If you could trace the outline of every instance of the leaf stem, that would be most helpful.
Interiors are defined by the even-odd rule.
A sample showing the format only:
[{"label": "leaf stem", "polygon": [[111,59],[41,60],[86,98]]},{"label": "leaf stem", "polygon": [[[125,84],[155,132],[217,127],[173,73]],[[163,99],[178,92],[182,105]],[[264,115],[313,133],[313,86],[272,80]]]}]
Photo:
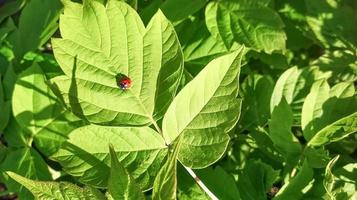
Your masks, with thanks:
[{"label": "leaf stem", "polygon": [[156,121],[152,118],[151,119],[152,123],[157,131],[159,132],[162,137],[163,135],[162,130],[161,129],[158,125]]},{"label": "leaf stem", "polygon": [[185,168],[188,172],[194,179],[195,181],[206,194],[213,200],[219,200],[205,185],[199,178],[191,168],[184,166]]}]

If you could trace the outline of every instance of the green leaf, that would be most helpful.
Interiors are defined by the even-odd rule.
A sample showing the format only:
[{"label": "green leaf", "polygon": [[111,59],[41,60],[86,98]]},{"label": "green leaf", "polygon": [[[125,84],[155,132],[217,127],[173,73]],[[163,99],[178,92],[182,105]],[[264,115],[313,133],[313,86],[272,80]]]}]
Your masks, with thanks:
[{"label": "green leaf", "polygon": [[323,113],[322,106],[325,101],[329,98],[329,92],[330,88],[328,84],[325,80],[319,80],[313,84],[310,92],[306,97],[302,108],[301,125],[302,131],[303,129],[304,137],[308,140],[309,140],[313,137],[314,131],[314,129],[318,129],[315,124],[316,118],[317,118],[321,117]]},{"label": "green leaf", "polygon": [[312,168],[324,168],[328,163],[330,159],[328,150],[324,149],[323,147],[319,148],[314,148],[306,147],[304,151],[304,155],[306,158],[309,164]]},{"label": "green leaf", "polygon": [[145,190],[150,188],[159,169],[162,161],[167,153],[167,148],[164,141],[160,135],[149,127],[110,127],[93,125],[89,125],[74,130],[69,135],[69,140],[63,144],[60,150],[51,157],[53,159],[59,162],[63,167],[66,172],[75,177],[81,182],[90,185],[101,187],[106,187],[110,171],[109,167],[110,163],[109,157],[108,144],[112,143],[120,162],[136,180],[142,189]]},{"label": "green leaf", "polygon": [[326,81],[318,81],[313,86],[310,93],[306,98],[304,103],[302,117],[302,126],[304,133],[304,137],[309,141],[309,145],[317,146],[336,141],[341,139],[356,131],[355,116],[357,112],[357,99],[355,95],[355,89],[353,83],[343,82],[336,85],[330,89]]},{"label": "green leaf", "polygon": [[279,175],[279,171],[274,169],[270,166],[258,160],[254,161],[248,161],[246,165],[243,169],[239,174],[238,179],[238,187],[240,194],[241,198],[245,200],[266,199],[266,194],[270,189],[273,185],[273,184],[277,179]]},{"label": "green leaf", "polygon": [[330,199],[334,199],[335,196],[332,191],[335,183],[335,178],[333,174],[332,173],[332,169],[334,165],[335,165],[339,158],[339,155],[336,155],[327,165],[325,171],[325,178],[323,182],[324,187],[327,193],[330,198]]},{"label": "green leaf", "polygon": [[306,16],[306,20],[316,37],[325,47],[331,47],[331,46],[348,48],[356,50],[357,46],[357,40],[355,36],[357,34],[357,29],[355,25],[357,22],[357,17],[355,14],[356,11],[344,1],[331,0],[329,1],[320,0],[312,1],[305,0],[307,11]]},{"label": "green leaf", "polygon": [[277,194],[275,198],[273,198],[277,200],[294,199],[300,199],[312,186],[314,172],[312,168],[309,166],[307,161],[304,161],[304,162],[300,170],[295,177],[290,180],[290,181],[286,182]]},{"label": "green leaf", "polygon": [[7,172],[8,175],[13,179],[27,188],[34,195],[36,199],[41,200],[61,200],[67,199],[90,200],[105,200],[104,196],[98,190],[91,188],[85,188],[83,189],[73,184],[64,182],[51,182],[37,181],[31,180],[12,172]]},{"label": "green leaf", "polygon": [[153,194],[152,199],[155,200],[176,200],[177,198],[177,157],[179,149],[180,143],[180,139],[177,143],[173,145],[171,152],[169,152],[167,159],[165,163],[161,168],[155,179],[153,189]]},{"label": "green leaf", "polygon": [[274,86],[273,80],[268,76],[264,76],[257,74],[251,74],[244,80],[241,86],[240,95],[243,99],[242,106],[242,112],[240,122],[238,125],[240,126],[242,130],[253,128],[257,126],[264,126],[267,122],[270,116],[270,101]]},{"label": "green leaf", "polygon": [[275,50],[281,50],[285,49],[285,44],[286,36],[283,30],[284,25],[280,17],[275,11],[268,7],[269,1],[250,0],[238,1],[229,0],[227,1],[213,1],[207,6],[206,13],[206,18],[215,18],[215,20],[208,20],[207,26],[212,34],[215,35],[219,34],[223,40],[227,48],[231,47],[234,41],[258,51],[262,50],[268,53],[270,53]]},{"label": "green leaf", "polygon": [[222,167],[218,166],[214,168],[210,167],[205,169],[200,170],[196,170],[197,175],[201,180],[214,195],[219,199],[230,200],[239,200],[241,199],[240,194],[235,181],[233,177],[225,171]]},{"label": "green leaf", "polygon": [[[342,167],[333,169],[333,175],[330,169],[334,166],[329,166],[329,171],[326,167],[326,180],[324,180],[324,182],[330,191],[329,193],[332,194],[335,199],[339,200],[348,199],[352,199],[357,198],[357,186],[356,179],[357,181],[357,176],[355,172],[357,169],[357,163],[350,163],[345,165]],[[335,161],[331,160],[331,163]]]},{"label": "green leaf", "polygon": [[10,116],[9,121],[3,133],[3,135],[9,147],[14,147],[19,148],[26,147],[30,146],[31,142],[32,142],[31,135],[27,134],[29,133],[23,130],[25,129],[21,127],[17,122],[13,116]]},{"label": "green leaf", "polygon": [[198,185],[192,177],[187,171],[181,164],[178,164],[177,169],[177,175],[178,173],[177,180],[177,187],[178,185],[177,191],[177,195],[178,199],[183,200],[190,200],[194,199],[201,200],[209,200],[211,199]]},{"label": "green leaf", "polygon": [[[24,147],[26,148],[22,148],[8,152],[5,159],[0,165],[0,171],[4,172],[7,171],[16,171],[16,173],[20,174],[29,178],[41,180],[50,180],[51,176],[47,165],[40,155],[36,151],[31,148]],[[16,182],[8,178],[4,180],[7,186],[9,191],[17,193],[20,199],[33,199],[32,195],[26,190]]]},{"label": "green leaf", "polygon": [[9,101],[5,101],[5,95],[2,82],[2,77],[0,74],[0,113],[3,113],[0,116],[0,132],[2,132],[7,125],[10,117],[11,107],[11,102]]},{"label": "green leaf", "polygon": [[12,19],[13,18],[7,18],[9,19],[5,22],[4,23],[0,28],[0,43],[2,43],[5,38],[6,38],[8,34],[16,28]]},{"label": "green leaf", "polygon": [[218,160],[224,154],[230,138],[227,133],[234,127],[237,122],[239,117],[241,100],[237,99],[240,67],[243,51],[243,47],[240,50],[218,58],[212,61],[190,82],[183,88],[175,98],[165,115],[163,121],[163,135],[167,144],[173,143],[178,137],[182,137],[178,158],[184,165],[193,168],[203,168]]},{"label": "green leaf", "polygon": [[26,1],[27,0],[19,0],[17,1],[9,1],[5,4],[0,7],[0,23],[6,18],[16,13],[17,12],[25,5]]},{"label": "green leaf", "polygon": [[173,0],[167,0],[163,2],[163,3],[160,7],[161,9],[165,14],[169,20],[175,22],[183,19],[188,17],[188,16],[193,14],[205,6],[208,1],[209,0],[194,0],[196,1],[188,0],[179,0],[181,1]]},{"label": "green leaf", "polygon": [[285,158],[285,159],[289,165],[294,165],[298,162],[299,156],[302,152],[302,147],[298,140],[293,134],[291,130],[293,119],[293,114],[290,107],[287,103],[284,98],[283,98],[279,105],[275,107],[271,115],[271,119],[269,122],[269,136],[273,142],[277,149],[277,150],[281,152]]},{"label": "green leaf", "polygon": [[337,51],[327,52],[318,59],[311,63],[311,66],[315,66],[319,68],[320,71],[332,73],[332,75],[330,79],[329,78],[329,82],[336,83],[334,84],[339,83],[343,81],[356,81],[357,79],[357,58],[352,52],[348,51],[343,51],[339,50]]},{"label": "green leaf", "polygon": [[62,7],[62,3],[58,0],[51,1],[41,0],[31,0],[26,5],[22,11],[19,21],[18,29],[11,34],[9,40],[11,42],[15,54],[17,59],[20,60],[26,52],[35,50],[49,40],[58,27],[57,21]]},{"label": "green leaf", "polygon": [[49,87],[46,82],[46,78],[42,70],[36,62],[33,65],[19,75],[14,88],[12,104],[13,108],[13,113],[18,124],[31,136],[31,140],[33,139],[40,150],[47,155],[51,155],[58,149],[60,145],[66,138],[70,131],[84,124],[69,112],[62,107]]},{"label": "green leaf", "polygon": [[[214,58],[224,54],[228,52],[228,50],[225,46],[222,39],[218,39],[211,35],[206,26],[204,21],[197,17],[191,20],[187,20],[181,23],[175,27],[178,33],[183,50],[185,61],[193,64],[201,64],[205,65]],[[190,67],[186,65],[185,68]]]},{"label": "green leaf", "polygon": [[12,94],[17,77],[16,72],[15,74],[14,68],[10,63],[9,66],[8,66],[5,74],[3,80],[3,85],[4,89],[5,97],[6,100],[10,100],[12,98]]},{"label": "green leaf", "polygon": [[277,81],[274,88],[270,103],[270,111],[272,112],[274,107],[279,104],[283,96],[291,107],[293,112],[294,118],[293,125],[301,125],[301,111],[303,104],[305,98],[310,91],[310,88],[314,82],[320,79],[326,78],[330,75],[320,72],[317,68],[304,68],[300,69],[296,67],[291,67],[282,74]]},{"label": "green leaf", "polygon": [[[179,84],[183,69],[183,58],[179,42],[173,27],[160,10],[156,13],[146,29],[137,13],[125,3],[113,0],[109,0],[105,6],[97,1],[85,1],[83,6],[72,2],[66,2],[64,12],[60,19],[60,28],[63,39],[52,39],[55,56],[63,71],[69,78],[54,79],[65,100],[75,114],[93,123],[109,125],[144,125],[155,123],[155,119],[160,119],[174,97]],[[132,80],[132,87],[127,90],[119,89],[116,78],[118,74],[124,74]]]},{"label": "green leaf", "polygon": [[140,188],[136,183],[134,178],[130,175],[123,165],[120,162],[117,157],[115,150],[113,146],[110,146],[111,167],[109,180],[108,181],[108,187],[109,199],[113,199],[114,200],[118,199],[129,200],[133,199],[140,200],[144,200],[145,198]]},{"label": "green leaf", "polygon": [[357,132],[357,112],[354,113],[335,122],[327,126],[315,134],[312,138],[308,143],[308,146],[319,146],[338,141],[356,132]]}]

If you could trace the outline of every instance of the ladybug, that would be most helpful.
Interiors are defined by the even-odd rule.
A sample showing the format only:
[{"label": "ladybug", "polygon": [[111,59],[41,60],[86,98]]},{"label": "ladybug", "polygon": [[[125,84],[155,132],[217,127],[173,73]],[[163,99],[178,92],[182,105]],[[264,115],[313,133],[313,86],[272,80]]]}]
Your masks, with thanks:
[{"label": "ladybug", "polygon": [[120,74],[117,77],[117,84],[120,89],[125,90],[129,89],[131,86],[131,84],[132,82],[130,78],[124,75]]}]

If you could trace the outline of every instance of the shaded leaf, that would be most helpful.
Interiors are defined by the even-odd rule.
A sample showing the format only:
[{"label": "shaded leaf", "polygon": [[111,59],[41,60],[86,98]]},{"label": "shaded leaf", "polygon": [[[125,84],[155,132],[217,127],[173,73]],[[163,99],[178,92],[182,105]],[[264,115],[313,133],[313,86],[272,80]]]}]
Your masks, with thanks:
[{"label": "shaded leaf", "polygon": [[19,11],[25,4],[26,2],[26,0],[20,0],[16,1],[10,1],[0,7],[0,23],[7,17],[12,15]]},{"label": "shaded leaf", "polygon": [[163,166],[161,168],[155,179],[153,189],[153,194],[152,199],[155,200],[176,200],[177,198],[177,159],[180,143],[180,138],[177,143],[172,146],[171,152],[169,152],[167,159]]},{"label": "shaded leaf", "polygon": [[273,184],[277,179],[280,171],[275,170],[270,166],[258,160],[254,161],[248,161],[246,165],[243,169],[239,174],[238,179],[238,188],[242,199],[247,200],[266,199],[266,194],[270,189],[273,185]]},{"label": "shaded leaf", "polygon": [[256,74],[252,74],[247,77],[243,82],[241,86],[240,95],[243,99],[242,106],[242,110],[240,123],[238,125],[244,129],[248,129],[253,128],[257,126],[264,126],[267,122],[270,116],[270,101],[273,90],[274,84],[273,80],[268,76],[264,76]]},{"label": "shaded leaf", "polygon": [[[161,163],[167,152],[167,148],[164,141],[160,135],[149,127],[110,127],[93,125],[89,125],[74,130],[69,135],[69,140],[63,144],[60,150],[51,157],[62,165],[65,171],[75,177],[81,182],[90,185],[101,187],[106,187],[110,171],[109,167],[110,163],[110,159],[108,149],[110,142],[113,146],[120,162],[136,180],[143,190],[149,189],[152,185],[154,178],[159,170]],[[92,144],[95,140],[95,145]]]},{"label": "shaded leaf", "polygon": [[274,107],[279,104],[283,96],[287,102],[291,107],[293,112],[294,118],[293,125],[301,125],[301,111],[305,97],[310,92],[310,88],[314,82],[320,79],[326,78],[330,75],[320,72],[317,68],[304,68],[300,69],[296,67],[291,67],[281,74],[275,85],[271,99],[270,104],[270,111],[272,112]]},{"label": "shaded leaf", "polygon": [[41,200],[63,200],[67,199],[90,200],[105,200],[104,196],[97,190],[92,188],[85,188],[83,189],[75,185],[70,183],[60,182],[49,182],[37,181],[31,180],[12,172],[6,172],[10,177],[19,183],[23,185],[34,195],[36,199]]},{"label": "shaded leaf", "polygon": [[290,181],[286,182],[277,194],[275,198],[273,198],[277,200],[294,199],[300,199],[303,195],[305,193],[312,187],[313,177],[313,173],[314,175],[313,169],[309,166],[307,161],[304,161],[304,162],[300,170],[295,177],[293,177]]},{"label": "shaded leaf", "polygon": [[318,40],[325,46],[328,47],[334,46],[339,47],[347,47],[356,50],[357,46],[357,40],[355,36],[357,33],[357,29],[355,25],[357,22],[357,17],[353,8],[345,3],[345,1],[338,1],[334,0],[328,1],[321,0],[311,1],[305,0],[307,10],[306,17],[307,22]]},{"label": "shaded leaf", "polygon": [[356,132],[357,132],[357,112],[354,113],[335,122],[327,126],[315,134],[309,142],[308,145],[311,146],[319,146],[323,145],[340,140]]},{"label": "shaded leaf", "polygon": [[25,132],[31,136],[31,140],[33,139],[40,150],[47,155],[53,154],[59,147],[62,142],[66,139],[69,132],[84,124],[79,119],[71,115],[71,113],[63,108],[47,84],[44,73],[37,63],[34,63],[33,65],[19,75],[14,88],[12,104],[13,106],[13,112],[16,120]]},{"label": "shaded leaf", "polygon": [[239,200],[241,199],[239,191],[235,181],[232,176],[225,171],[222,167],[218,166],[214,168],[209,167],[205,169],[199,170],[196,171],[197,175],[199,176],[201,180],[215,196],[219,199],[232,200]]},{"label": "shaded leaf", "polygon": [[188,0],[179,0],[181,1],[173,0],[165,0],[161,5],[160,7],[165,14],[169,20],[175,22],[183,19],[188,17],[188,16],[193,14],[205,6],[208,1],[209,0],[194,0],[196,1]]},{"label": "shaded leaf", "polygon": [[298,140],[293,134],[291,130],[293,119],[292,111],[290,107],[287,103],[284,98],[283,98],[279,105],[275,107],[271,115],[271,119],[269,122],[269,136],[273,142],[277,149],[277,150],[281,152],[285,158],[285,159],[289,165],[294,165],[298,162],[299,156],[302,151],[302,147]]},{"label": "shaded leaf", "polygon": [[49,40],[58,27],[57,21],[62,8],[62,4],[59,0],[55,0],[50,2],[45,0],[31,0],[26,5],[22,11],[19,21],[18,29],[16,30],[9,36],[9,40],[12,46],[17,59],[20,60],[26,52],[35,50]]},{"label": "shaded leaf", "polygon": [[344,81],[356,81],[357,79],[357,60],[356,56],[351,53],[353,52],[347,51],[331,51],[333,52],[328,52],[323,55],[318,59],[311,63],[311,66],[317,66],[321,71],[333,73],[329,81],[333,83],[338,83]]},{"label": "shaded leaf", "polygon": [[[19,174],[28,178],[42,180],[51,180],[51,175],[47,165],[40,155],[34,150],[32,148],[24,147],[25,148],[20,148],[16,150],[10,151],[7,154],[5,159],[0,165],[0,171],[4,172],[7,171],[15,171]],[[32,195],[18,183],[12,180],[7,178],[5,181],[9,191],[17,193],[20,199],[33,199]],[[16,166],[16,168],[13,167]]]},{"label": "shaded leaf", "polygon": [[108,191],[109,197],[107,196],[110,199],[116,200],[117,199],[131,200],[132,199],[140,200],[144,200],[145,198],[140,188],[136,183],[134,178],[130,175],[123,165],[120,162],[117,157],[115,150],[113,146],[110,146],[111,167],[109,180],[108,181]]},{"label": "shaded leaf", "polygon": [[211,33],[216,36],[217,32],[223,40],[227,48],[231,47],[234,41],[258,51],[262,50],[269,53],[275,50],[281,50],[285,49],[285,44],[286,36],[283,30],[284,25],[278,14],[268,6],[269,1],[248,0],[238,1],[229,0],[227,1],[212,1],[207,7],[206,16],[210,15],[215,17],[216,21],[210,20],[207,25]]}]

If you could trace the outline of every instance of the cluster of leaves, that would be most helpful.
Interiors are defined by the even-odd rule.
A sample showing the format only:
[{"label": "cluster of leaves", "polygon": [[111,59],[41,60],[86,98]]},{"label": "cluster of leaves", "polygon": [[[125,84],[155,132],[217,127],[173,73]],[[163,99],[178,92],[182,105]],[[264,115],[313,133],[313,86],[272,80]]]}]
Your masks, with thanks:
[{"label": "cluster of leaves", "polygon": [[[0,187],[0,197],[10,199],[14,193],[21,199],[218,199],[250,200],[271,199],[357,199],[357,107],[356,85],[357,77],[357,2],[350,0],[307,0],[303,1],[277,0],[155,0],[148,1],[92,0],[75,1],[67,0],[8,0],[0,3],[0,183],[6,184],[6,190]],[[132,86],[126,90],[119,89],[117,75],[124,74],[132,80]]]}]

